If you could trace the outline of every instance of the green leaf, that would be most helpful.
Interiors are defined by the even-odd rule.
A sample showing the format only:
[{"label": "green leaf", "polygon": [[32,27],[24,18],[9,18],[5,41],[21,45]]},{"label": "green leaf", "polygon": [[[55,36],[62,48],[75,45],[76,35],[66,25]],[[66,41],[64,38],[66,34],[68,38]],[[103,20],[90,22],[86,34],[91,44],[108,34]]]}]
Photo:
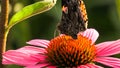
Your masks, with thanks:
[{"label": "green leaf", "polygon": [[10,29],[11,27],[19,22],[20,22],[28,18],[38,14],[46,11],[50,9],[56,4],[56,0],[43,0],[45,1],[40,1],[33,4],[29,5],[25,7],[14,15],[13,16],[10,21],[7,28]]}]

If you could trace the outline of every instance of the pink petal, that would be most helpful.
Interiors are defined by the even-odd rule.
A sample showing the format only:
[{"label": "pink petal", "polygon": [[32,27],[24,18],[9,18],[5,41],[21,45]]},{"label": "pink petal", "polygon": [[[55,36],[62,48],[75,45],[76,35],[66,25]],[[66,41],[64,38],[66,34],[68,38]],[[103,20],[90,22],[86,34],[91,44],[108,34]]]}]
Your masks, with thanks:
[{"label": "pink petal", "polygon": [[76,68],[103,68],[103,67],[93,64],[87,64],[85,65],[81,65],[78,67]]},{"label": "pink petal", "polygon": [[[31,50],[23,50],[26,49],[30,49],[27,47],[23,47],[23,48],[16,50],[10,50],[4,53],[3,54],[3,64],[14,64],[24,66],[33,65],[37,63],[46,63],[46,56],[42,54],[39,53],[41,52],[35,52]],[[33,48],[33,50],[34,50],[34,49]],[[25,51],[25,52],[24,53],[24,51]],[[30,52],[31,52],[31,53],[30,54]]]},{"label": "pink petal", "polygon": [[36,55],[31,55],[30,58],[32,58],[37,59],[35,60],[39,63],[48,63],[46,60],[47,56],[46,56],[42,54],[34,54]]},{"label": "pink petal", "polygon": [[26,68],[43,68],[49,65],[48,63],[44,64],[38,64],[25,67]]},{"label": "pink petal", "polygon": [[99,35],[99,33],[94,29],[87,29],[86,31],[82,32],[81,31],[78,35],[80,34],[86,37],[91,40],[92,40],[92,44],[95,43],[95,42],[97,39]]},{"label": "pink petal", "polygon": [[80,65],[80,66],[76,68],[90,68],[88,66],[84,65]]},{"label": "pink petal", "polygon": [[90,68],[103,68],[103,67],[93,64],[88,64],[86,65]]},{"label": "pink petal", "polygon": [[44,48],[37,47],[31,46],[25,46],[19,49],[17,49],[17,51],[28,54],[32,54],[41,53],[45,53],[46,52]]},{"label": "pink petal", "polygon": [[120,53],[120,40],[115,40],[117,41],[110,41],[101,43],[96,45],[97,55],[98,56],[108,56]]},{"label": "pink petal", "polygon": [[32,40],[28,42],[25,42],[28,44],[38,46],[47,48],[46,47],[48,46],[49,42],[48,40],[35,39],[33,40]]},{"label": "pink petal", "polygon": [[18,65],[25,66],[33,64],[36,64],[36,62],[33,58],[29,58],[29,55],[27,55],[23,53],[12,50],[10,50],[6,52],[3,54],[3,64],[14,64]]},{"label": "pink petal", "polygon": [[120,68],[120,59],[116,58],[108,57],[96,57],[95,61],[101,63],[105,65],[110,66],[114,68]]}]

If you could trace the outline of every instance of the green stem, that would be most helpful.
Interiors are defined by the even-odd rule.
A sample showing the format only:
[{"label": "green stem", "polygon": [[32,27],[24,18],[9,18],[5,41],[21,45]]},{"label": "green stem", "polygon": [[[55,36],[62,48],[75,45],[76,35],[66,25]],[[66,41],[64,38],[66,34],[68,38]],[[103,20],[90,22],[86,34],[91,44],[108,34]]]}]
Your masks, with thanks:
[{"label": "green stem", "polygon": [[119,18],[120,21],[120,0],[116,0],[116,5]]},{"label": "green stem", "polygon": [[8,10],[9,6],[9,0],[1,0],[1,10],[0,23],[0,68],[3,68],[2,61],[2,53],[4,53],[6,49],[6,43],[7,37],[6,28],[8,23],[9,9]]}]

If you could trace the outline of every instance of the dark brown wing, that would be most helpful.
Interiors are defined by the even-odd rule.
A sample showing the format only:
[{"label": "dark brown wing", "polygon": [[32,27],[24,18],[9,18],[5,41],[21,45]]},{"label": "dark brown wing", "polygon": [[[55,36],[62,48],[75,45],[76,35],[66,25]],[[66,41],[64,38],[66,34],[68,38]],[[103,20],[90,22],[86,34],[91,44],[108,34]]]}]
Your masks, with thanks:
[{"label": "dark brown wing", "polygon": [[62,0],[62,7],[63,5],[62,13],[62,17],[61,21],[58,26],[58,31],[59,29],[60,33],[72,36],[73,38],[77,38],[77,36],[78,32],[86,30],[87,26],[86,23],[87,25],[87,14],[85,8],[85,6],[82,0]]}]

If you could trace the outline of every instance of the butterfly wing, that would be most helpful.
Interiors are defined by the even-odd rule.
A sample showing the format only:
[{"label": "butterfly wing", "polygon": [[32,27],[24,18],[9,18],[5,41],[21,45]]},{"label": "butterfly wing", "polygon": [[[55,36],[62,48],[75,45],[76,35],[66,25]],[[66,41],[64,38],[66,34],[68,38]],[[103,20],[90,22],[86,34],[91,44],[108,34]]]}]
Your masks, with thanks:
[{"label": "butterfly wing", "polygon": [[80,7],[79,7],[81,14],[81,16],[85,24],[86,25],[84,25],[87,30],[88,20],[86,9],[84,2],[81,0],[79,0]]},{"label": "butterfly wing", "polygon": [[78,32],[86,30],[87,26],[86,23],[87,25],[87,19],[88,21],[87,16],[84,15],[87,15],[85,8],[84,2],[81,0],[62,0],[62,17],[61,21],[58,26],[58,31],[59,29],[60,33],[72,36],[73,38],[77,38],[77,36]]}]

